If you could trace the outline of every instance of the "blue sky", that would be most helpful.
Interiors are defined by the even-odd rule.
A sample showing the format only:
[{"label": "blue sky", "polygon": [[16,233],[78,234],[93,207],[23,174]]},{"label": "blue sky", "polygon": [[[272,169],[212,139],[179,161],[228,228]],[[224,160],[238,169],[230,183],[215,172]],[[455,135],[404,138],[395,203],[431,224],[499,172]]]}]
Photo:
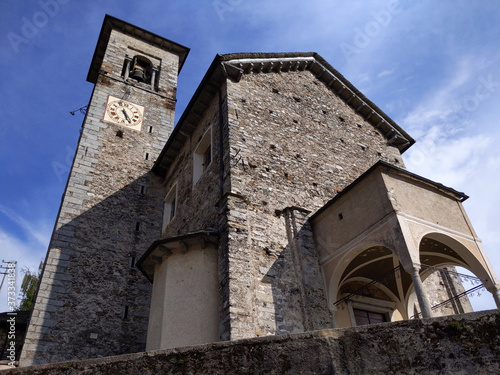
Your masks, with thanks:
[{"label": "blue sky", "polygon": [[[404,154],[405,165],[411,171],[471,195],[465,207],[495,270],[500,276],[500,202],[499,193],[500,149],[500,49],[500,3],[493,1],[474,1],[456,0],[382,1],[266,0],[151,1],[3,0],[0,16],[0,260],[17,260],[20,269],[26,267],[35,270],[45,254],[59,206],[83,119],[81,114],[69,115],[71,111],[87,104],[93,86],[86,78],[104,16],[109,14],[189,47],[191,51],[179,77],[177,115],[178,119],[216,54],[236,52],[281,52],[316,51],[416,139],[417,143]],[[494,308],[493,298],[487,292],[473,299],[477,308]],[[8,310],[4,288],[0,296],[0,311]]]}]

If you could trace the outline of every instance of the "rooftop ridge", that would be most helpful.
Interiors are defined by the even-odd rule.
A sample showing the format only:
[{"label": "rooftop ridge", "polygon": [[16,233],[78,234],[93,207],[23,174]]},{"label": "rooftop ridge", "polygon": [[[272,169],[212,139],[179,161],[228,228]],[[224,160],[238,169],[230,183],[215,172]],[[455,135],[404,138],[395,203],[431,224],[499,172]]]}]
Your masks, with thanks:
[{"label": "rooftop ridge", "polygon": [[216,93],[223,79],[230,79],[234,82],[238,82],[244,74],[277,73],[308,70],[318,79],[343,100],[357,113],[369,122],[387,138],[389,145],[394,145],[403,153],[416,141],[378,107],[367,98],[351,83],[318,54],[314,52],[280,52],[278,53],[238,53],[218,55],[215,58],[177,124],[175,128],[153,167],[153,172],[160,173],[165,171],[173,160],[187,136],[194,127],[202,114],[208,106],[208,102]]}]

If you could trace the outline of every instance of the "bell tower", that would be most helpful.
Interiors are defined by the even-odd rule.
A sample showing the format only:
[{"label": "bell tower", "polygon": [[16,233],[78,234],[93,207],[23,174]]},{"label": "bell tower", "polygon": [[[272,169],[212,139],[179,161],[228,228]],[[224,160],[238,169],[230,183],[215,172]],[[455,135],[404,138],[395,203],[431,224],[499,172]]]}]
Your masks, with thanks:
[{"label": "bell tower", "polygon": [[177,77],[189,50],[185,47],[113,17],[107,15],[104,20],[87,79],[95,85],[87,110],[73,163],[51,239],[35,304],[30,321],[21,358],[21,366],[85,358],[108,356],[141,351],[145,348],[150,299],[150,286],[135,266],[135,261],[161,233],[164,198],[162,180],[151,172],[151,168],[173,129],[176,97]]}]

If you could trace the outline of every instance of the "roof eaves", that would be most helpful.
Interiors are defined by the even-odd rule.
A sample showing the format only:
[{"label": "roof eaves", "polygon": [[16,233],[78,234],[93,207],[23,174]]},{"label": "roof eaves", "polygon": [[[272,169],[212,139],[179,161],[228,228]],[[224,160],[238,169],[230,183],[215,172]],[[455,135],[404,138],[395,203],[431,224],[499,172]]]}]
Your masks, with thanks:
[{"label": "roof eaves", "polygon": [[228,72],[233,69],[234,75],[229,77],[237,82],[241,78],[241,74],[275,72],[284,72],[296,70],[309,70],[352,107],[358,113],[384,134],[388,138],[388,143],[398,148],[402,153],[415,143],[414,139],[408,134],[378,107],[368,99],[353,85],[317,53],[311,52],[307,53],[288,53],[240,54],[223,55],[222,60]]},{"label": "roof eaves", "polygon": [[405,178],[418,181],[437,190],[462,202],[469,198],[465,193],[457,191],[440,183],[435,182],[431,180],[418,175],[407,170],[393,165],[383,160],[380,160],[372,166],[355,180],[336,195],[322,207],[315,212],[309,219],[312,222],[323,212],[348,193],[352,189],[378,168],[383,168],[387,171],[391,171]]},{"label": "roof eaves", "polygon": [[174,146],[175,139],[180,136],[186,137],[187,133],[183,132],[184,124],[190,123],[193,119],[193,117],[199,117],[199,111],[195,111],[199,107],[198,102],[205,90],[210,90],[213,95],[218,90],[215,88],[220,87],[221,80],[226,78],[225,73],[222,68],[221,64],[220,55],[216,55],[214,59],[187,106],[178,122],[153,166],[152,171],[157,174],[161,175],[165,173],[168,168],[168,163],[165,163],[165,158],[173,158],[179,152],[180,148]]},{"label": "roof eaves", "polygon": [[218,241],[219,235],[218,231],[210,230],[201,230],[174,237],[164,238],[154,241],[146,251],[136,263],[136,267],[142,272],[151,283],[153,283],[153,279],[151,274],[144,269],[144,263],[148,261],[149,258],[154,258],[153,254],[159,247],[163,246],[167,248],[169,244],[187,243],[192,242],[198,240],[202,240],[204,244],[208,242],[213,244],[217,243],[213,241]]},{"label": "roof eaves", "polygon": [[243,74],[277,72],[284,72],[300,70],[308,70],[321,80],[354,109],[358,113],[384,134],[389,144],[398,148],[402,153],[415,143],[414,139],[410,136],[379,108],[369,100],[346,79],[317,53],[311,52],[304,53],[240,53],[220,55],[216,56],[188,105],[153,167],[153,171],[158,174],[165,173],[179,149],[173,147],[173,139],[179,136],[184,124],[192,123],[193,114],[191,113],[205,90],[210,90],[211,96],[219,89],[222,80],[228,78],[235,82],[239,81]]}]

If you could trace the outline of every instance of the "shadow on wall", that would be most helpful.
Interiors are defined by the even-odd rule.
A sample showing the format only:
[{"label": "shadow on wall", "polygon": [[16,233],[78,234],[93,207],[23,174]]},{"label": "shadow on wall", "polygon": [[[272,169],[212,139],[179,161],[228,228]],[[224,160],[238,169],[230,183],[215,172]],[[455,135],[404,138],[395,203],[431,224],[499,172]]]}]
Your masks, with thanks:
[{"label": "shadow on wall", "polygon": [[[58,223],[52,236],[35,305],[26,337],[21,365],[35,364],[115,355],[143,351],[145,347],[150,303],[151,285],[135,266],[135,262],[151,243],[160,237],[163,209],[163,187],[159,178],[150,172],[133,181],[123,183],[123,188],[106,197],[83,192],[89,198],[83,202],[67,191],[64,204],[59,214]],[[127,182],[127,175],[122,179]]]},{"label": "shadow on wall", "polygon": [[[264,301],[257,299],[258,308],[264,311],[258,315],[261,322],[266,328],[269,334],[282,334],[332,328],[332,320],[324,292],[323,286],[324,282],[322,276],[310,226],[307,220],[309,212],[300,208],[286,208],[282,214],[285,220],[288,243],[269,269],[262,282],[269,285],[272,291],[272,301]],[[276,332],[272,332],[274,326]]]}]

